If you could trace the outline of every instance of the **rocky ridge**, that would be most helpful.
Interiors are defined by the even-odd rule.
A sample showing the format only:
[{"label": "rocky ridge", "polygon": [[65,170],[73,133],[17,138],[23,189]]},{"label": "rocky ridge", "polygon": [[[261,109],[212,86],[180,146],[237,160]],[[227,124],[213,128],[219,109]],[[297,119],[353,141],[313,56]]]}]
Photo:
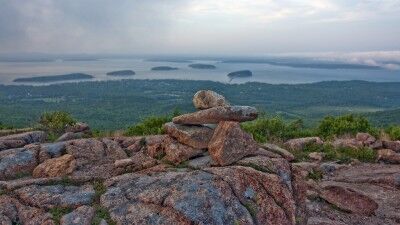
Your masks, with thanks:
[{"label": "rocky ridge", "polygon": [[[174,224],[307,224],[306,201],[306,187],[300,170],[292,165],[287,159],[291,159],[289,153],[278,149],[273,151],[256,143],[251,136],[240,128],[240,122],[252,120],[257,117],[257,109],[247,106],[231,106],[219,95],[214,92],[207,91],[206,98],[202,103],[199,111],[174,118],[172,123],[165,124],[166,134],[140,137],[125,137],[62,139],[54,143],[42,143],[45,139],[37,138],[24,139],[20,137],[32,137],[32,133],[20,134],[16,137],[4,137],[0,139],[0,218],[1,224]],[[75,134],[89,129],[81,124],[68,132]]]}]

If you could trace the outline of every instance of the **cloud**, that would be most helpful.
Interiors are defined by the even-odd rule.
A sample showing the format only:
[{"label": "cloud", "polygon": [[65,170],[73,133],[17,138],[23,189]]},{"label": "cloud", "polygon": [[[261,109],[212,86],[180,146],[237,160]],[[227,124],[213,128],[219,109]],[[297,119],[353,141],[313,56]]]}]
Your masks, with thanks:
[{"label": "cloud", "polygon": [[387,50],[400,49],[400,27],[400,1],[396,0],[253,0],[171,0],[167,1],[163,0],[70,0],[66,1],[52,0],[0,0],[0,53],[4,52],[97,53],[202,53],[239,54],[277,52],[341,50],[345,51],[382,49]]}]

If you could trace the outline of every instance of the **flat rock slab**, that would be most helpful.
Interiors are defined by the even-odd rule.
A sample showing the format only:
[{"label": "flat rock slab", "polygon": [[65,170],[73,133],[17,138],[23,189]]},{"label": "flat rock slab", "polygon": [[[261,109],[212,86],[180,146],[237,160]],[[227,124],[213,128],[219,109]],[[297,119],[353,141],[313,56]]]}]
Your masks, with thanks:
[{"label": "flat rock slab", "polygon": [[20,199],[29,205],[34,206],[40,208],[48,209],[56,207],[75,208],[84,205],[90,205],[93,201],[95,194],[95,192],[92,185],[76,186],[65,186],[61,185],[42,186],[34,185],[25,187],[15,190],[15,192]]},{"label": "flat rock slab", "polygon": [[101,205],[109,211],[112,219],[118,224],[224,224],[295,224],[295,204],[292,192],[280,179],[278,175],[261,172],[249,167],[233,166],[229,167],[215,167],[202,170],[175,172],[177,171],[157,172],[146,174],[141,173],[131,174],[126,174],[108,179],[105,183],[107,191],[101,198]]},{"label": "flat rock slab", "polygon": [[203,148],[207,148],[213,134],[214,130],[208,127],[200,125],[199,126],[193,125],[184,125],[176,124],[171,122],[165,124],[164,127],[168,135],[169,135],[174,138],[176,138],[179,142],[187,145],[191,147],[196,148],[202,149]]},{"label": "flat rock slab", "polygon": [[32,225],[56,225],[52,218],[51,214],[41,209],[34,207],[24,205],[19,201],[11,196],[5,195],[0,195],[0,224],[11,225],[15,224]]},{"label": "flat rock slab", "polygon": [[38,163],[37,161],[38,147],[34,146],[29,147],[5,150],[0,152],[0,180],[10,179],[17,178],[23,176],[30,175]]},{"label": "flat rock slab", "polygon": [[313,199],[309,201],[308,206],[310,217],[316,217],[320,219],[328,218],[345,224],[354,225],[358,224],[373,225],[380,224],[397,225],[400,220],[399,206],[400,192],[400,165],[374,164],[364,163],[354,166],[348,166],[334,171],[324,178],[319,184],[322,189],[322,198],[324,190],[328,190],[330,196],[326,196],[334,204],[338,206],[334,209],[332,205]]},{"label": "flat rock slab", "polygon": [[215,130],[212,138],[209,144],[208,149],[211,157],[217,164],[222,166],[231,164],[239,160],[244,157],[255,153],[258,149],[258,144],[253,140],[251,136],[242,130],[238,122],[222,121],[224,122],[220,122]]},{"label": "flat rock slab", "polygon": [[235,121],[239,122],[250,121],[256,119],[258,115],[257,109],[253,107],[247,106],[218,106],[220,107],[215,107],[208,109],[203,110],[192,113],[186,114],[173,118],[173,122],[177,124],[190,124],[194,125],[199,124],[215,124],[221,121]]}]

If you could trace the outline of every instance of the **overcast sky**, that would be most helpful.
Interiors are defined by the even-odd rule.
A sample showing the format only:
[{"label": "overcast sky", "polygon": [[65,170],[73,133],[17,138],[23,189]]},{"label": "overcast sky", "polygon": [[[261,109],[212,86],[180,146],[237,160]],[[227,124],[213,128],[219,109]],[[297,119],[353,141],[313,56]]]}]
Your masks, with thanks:
[{"label": "overcast sky", "polygon": [[236,0],[60,0],[0,0],[0,53],[23,52],[66,53],[120,53],[139,54],[143,53],[182,54],[260,54],[298,52],[320,52],[389,51],[400,50],[400,0]]}]

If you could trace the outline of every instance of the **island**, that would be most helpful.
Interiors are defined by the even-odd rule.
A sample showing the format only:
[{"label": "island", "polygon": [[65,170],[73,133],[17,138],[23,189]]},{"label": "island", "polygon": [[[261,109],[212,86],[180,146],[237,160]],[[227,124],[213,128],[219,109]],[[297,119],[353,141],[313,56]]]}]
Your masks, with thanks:
[{"label": "island", "polygon": [[120,71],[116,71],[108,72],[107,75],[112,76],[128,76],[135,75],[135,72],[131,70],[118,70]]},{"label": "island", "polygon": [[72,74],[57,75],[43,76],[24,78],[19,78],[12,80],[15,82],[54,82],[58,81],[75,80],[91,79],[94,78],[92,75],[90,75],[82,73],[70,73]]},{"label": "island", "polygon": [[216,66],[209,64],[203,64],[198,63],[194,64],[191,64],[188,66],[194,69],[216,69]]},{"label": "island", "polygon": [[156,66],[158,67],[154,67],[150,70],[157,71],[168,71],[173,70],[177,70],[179,69],[175,67],[165,66]]},{"label": "island", "polygon": [[242,71],[237,71],[229,73],[227,76],[232,79],[237,78],[250,77],[252,76],[252,72],[249,70],[240,70]]}]

